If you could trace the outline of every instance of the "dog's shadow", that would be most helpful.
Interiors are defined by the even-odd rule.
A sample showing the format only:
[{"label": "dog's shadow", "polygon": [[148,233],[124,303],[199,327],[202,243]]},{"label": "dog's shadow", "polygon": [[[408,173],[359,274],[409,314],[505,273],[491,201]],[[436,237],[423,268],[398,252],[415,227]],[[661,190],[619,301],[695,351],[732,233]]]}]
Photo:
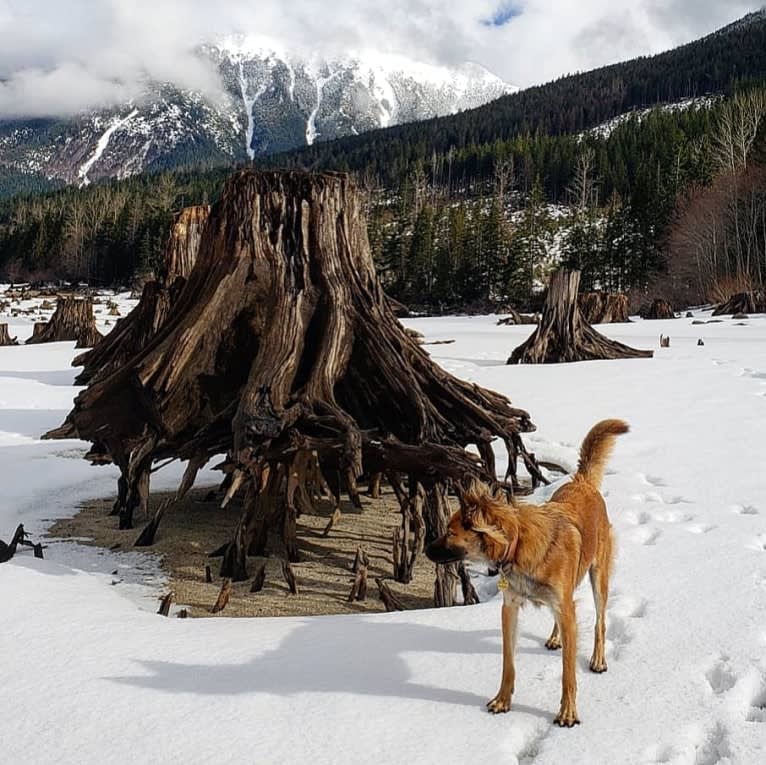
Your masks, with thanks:
[{"label": "dog's shadow", "polygon": [[[383,620],[372,617],[316,617],[307,620],[288,634],[278,646],[245,663],[202,663],[194,664],[138,660],[143,672],[137,675],[107,678],[113,682],[170,693],[229,695],[262,693],[286,696],[302,693],[343,693],[390,697],[400,697],[483,708],[488,697],[460,690],[460,673],[454,673],[456,687],[444,687],[451,677],[448,671],[440,676],[440,686],[415,683],[405,655],[416,653],[454,654],[470,661],[472,655],[500,655],[497,630],[461,631],[426,625]],[[546,718],[546,712],[525,706],[515,709]],[[258,641],[258,627],[255,623],[250,640]],[[488,689],[493,686],[497,677],[487,678]]]}]

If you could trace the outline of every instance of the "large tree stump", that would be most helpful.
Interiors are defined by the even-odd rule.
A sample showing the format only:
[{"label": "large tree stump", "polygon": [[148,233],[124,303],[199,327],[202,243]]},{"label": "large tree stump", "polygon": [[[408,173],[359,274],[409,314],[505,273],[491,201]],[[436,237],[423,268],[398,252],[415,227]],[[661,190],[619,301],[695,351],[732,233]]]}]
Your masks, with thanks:
[{"label": "large tree stump", "polygon": [[74,381],[79,385],[86,385],[98,374],[106,376],[122,366],[148,344],[166,322],[197,257],[204,227],[209,213],[209,206],[195,206],[184,209],[176,216],[166,245],[162,270],[157,281],[149,281],[144,284],[139,303],[127,316],[119,320],[112,331],[108,334],[91,350],[76,357],[71,364],[84,367]]},{"label": "large tree stump", "polygon": [[578,304],[584,321],[589,324],[629,323],[629,303],[627,295],[620,293],[591,292],[589,293],[579,293]]},{"label": "large tree stump", "polygon": [[16,337],[11,338],[10,335],[8,325],[7,323],[0,323],[0,346],[10,346],[19,345]]},{"label": "large tree stump", "polygon": [[553,363],[603,359],[645,358],[653,356],[653,352],[634,349],[605,337],[592,328],[583,318],[579,308],[577,299],[580,276],[580,271],[568,272],[562,269],[553,274],[544,306],[540,324],[528,339],[514,350],[508,360],[507,364],[530,363]]},{"label": "large tree stump", "polygon": [[35,344],[60,341],[76,341],[76,348],[89,348],[94,346],[102,337],[97,329],[91,299],[79,299],[72,297],[58,298],[56,310],[48,323],[38,331],[37,323],[33,335],[26,344]]},{"label": "large tree stump", "polygon": [[738,293],[731,296],[729,300],[717,306],[713,312],[712,316],[727,315],[761,313],[766,313],[766,290],[757,290],[755,291]]},{"label": "large tree stump", "polygon": [[[347,489],[352,500],[359,502],[358,478],[364,474],[408,475],[410,482],[443,496],[447,482],[470,476],[496,482],[492,440],[498,438],[508,447],[513,488],[520,492],[514,465],[522,457],[537,481],[544,479],[523,446],[521,434],[535,429],[525,411],[513,407],[506,397],[448,375],[409,337],[393,313],[376,274],[369,247],[360,198],[351,179],[343,175],[243,171],[228,181],[204,228],[198,258],[166,322],[138,353],[106,377],[98,374],[78,397],[66,423],[47,437],[75,436],[94,442],[93,454],[107,455],[122,471],[118,504],[121,528],[132,527],[134,508],[146,502],[151,465],[166,458],[194,459],[195,471],[216,454],[227,453],[245,497],[243,516],[223,559],[222,574],[238,582],[247,578],[246,557],[262,549],[267,528],[281,531],[285,557],[294,560],[297,549],[295,517],[321,475]],[[476,444],[481,456],[465,451],[468,444]],[[437,602],[444,605],[454,596],[450,591]],[[441,589],[455,588],[451,578]]]},{"label": "large tree stump", "polygon": [[671,319],[675,318],[675,313],[670,303],[663,299],[656,299],[642,306],[639,311],[639,315],[642,319],[649,320],[656,320]]}]

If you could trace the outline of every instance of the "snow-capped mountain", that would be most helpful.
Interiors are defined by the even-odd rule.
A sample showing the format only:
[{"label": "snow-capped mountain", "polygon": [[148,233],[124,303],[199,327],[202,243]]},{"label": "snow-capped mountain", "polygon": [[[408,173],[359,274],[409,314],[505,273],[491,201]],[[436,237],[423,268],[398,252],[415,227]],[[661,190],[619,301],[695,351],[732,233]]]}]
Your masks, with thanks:
[{"label": "snow-capped mountain", "polygon": [[106,109],[65,120],[0,120],[0,166],[16,172],[31,173],[68,183],[85,184],[104,177],[125,177],[143,170],[241,160],[395,124],[444,115],[474,107],[516,90],[477,64],[468,63],[453,69],[422,64],[397,56],[376,54],[330,59],[286,53],[274,45],[239,36],[200,48],[200,54],[209,58],[216,67],[224,87],[219,97],[212,100],[169,84],[151,83],[142,96],[118,108]]}]

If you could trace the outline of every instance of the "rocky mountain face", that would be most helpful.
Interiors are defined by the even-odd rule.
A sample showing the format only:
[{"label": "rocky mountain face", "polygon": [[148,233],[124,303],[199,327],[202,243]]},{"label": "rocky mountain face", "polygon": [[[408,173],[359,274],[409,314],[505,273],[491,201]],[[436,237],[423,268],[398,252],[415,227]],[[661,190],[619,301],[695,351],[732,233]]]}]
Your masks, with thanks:
[{"label": "rocky mountain face", "polygon": [[99,110],[70,119],[0,120],[0,166],[6,173],[27,174],[52,181],[83,185],[108,177],[121,178],[147,170],[234,162],[396,124],[439,116],[478,106],[516,89],[474,63],[450,69],[420,64],[398,57],[374,55],[329,60],[293,55],[245,38],[231,38],[215,46],[202,46],[199,54],[208,57],[217,69],[224,88],[215,100],[165,84],[151,83],[141,97],[118,108]]}]

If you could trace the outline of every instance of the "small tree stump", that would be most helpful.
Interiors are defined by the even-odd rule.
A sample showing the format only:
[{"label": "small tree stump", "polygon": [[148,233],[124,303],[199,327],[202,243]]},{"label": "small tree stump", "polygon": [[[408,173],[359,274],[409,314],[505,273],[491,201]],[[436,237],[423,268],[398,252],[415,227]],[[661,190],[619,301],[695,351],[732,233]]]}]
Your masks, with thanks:
[{"label": "small tree stump", "polygon": [[298,589],[297,582],[294,571],[291,566],[289,561],[283,560],[281,565],[283,576],[288,586],[289,592],[294,595],[298,595]]},{"label": "small tree stump", "polygon": [[515,349],[508,360],[507,364],[530,363],[556,363],[603,359],[650,358],[654,352],[634,349],[605,337],[592,328],[582,317],[577,300],[580,277],[580,271],[568,272],[560,268],[552,277],[539,326],[526,341]]},{"label": "small tree stump", "polygon": [[369,558],[363,548],[358,547],[354,564],[354,570],[356,574],[347,602],[364,601],[366,598],[368,583],[368,574]]},{"label": "small tree stump", "polygon": [[19,344],[16,337],[11,338],[9,332],[8,323],[0,323],[0,346],[14,346]]},{"label": "small tree stump", "polygon": [[89,348],[94,346],[102,337],[97,329],[91,299],[59,298],[56,309],[50,321],[38,330],[38,323],[36,323],[33,335],[26,344],[35,344],[62,341],[76,341],[76,348]]},{"label": "small tree stump", "polygon": [[697,342],[697,346],[704,346],[705,344],[702,338],[699,338]]},{"label": "small tree stump", "polygon": [[264,563],[259,566],[253,579],[250,591],[251,593],[255,593],[260,592],[263,588],[265,582],[266,574],[266,564]]},{"label": "small tree stump", "polygon": [[713,312],[713,316],[732,314],[766,313],[766,290],[758,290],[754,291],[738,293],[731,296],[729,300],[717,306]]},{"label": "small tree stump", "polygon": [[226,578],[223,582],[222,586],[217,599],[211,611],[212,614],[216,614],[225,609],[225,608],[229,601],[232,591],[232,582],[230,578]]},{"label": "small tree stump", "polygon": [[625,323],[629,322],[629,303],[627,295],[619,293],[589,292],[591,293],[581,293],[578,298],[578,304],[584,320],[588,324],[598,324]]},{"label": "small tree stump", "polygon": [[405,610],[404,606],[381,577],[377,577],[375,580],[379,591],[379,596],[385,608],[388,612]]},{"label": "small tree stump", "polygon": [[668,336],[663,336],[661,333],[660,338],[660,347],[663,348],[669,348],[670,346],[670,337]]},{"label": "small tree stump", "polygon": [[639,315],[642,319],[649,320],[658,320],[671,319],[675,318],[675,314],[671,305],[668,301],[661,299],[656,299],[650,304],[645,304],[639,311]]},{"label": "small tree stump", "polygon": [[159,605],[158,615],[169,616],[170,609],[172,602],[174,598],[174,593],[171,591],[166,594],[161,600],[160,607]]}]

